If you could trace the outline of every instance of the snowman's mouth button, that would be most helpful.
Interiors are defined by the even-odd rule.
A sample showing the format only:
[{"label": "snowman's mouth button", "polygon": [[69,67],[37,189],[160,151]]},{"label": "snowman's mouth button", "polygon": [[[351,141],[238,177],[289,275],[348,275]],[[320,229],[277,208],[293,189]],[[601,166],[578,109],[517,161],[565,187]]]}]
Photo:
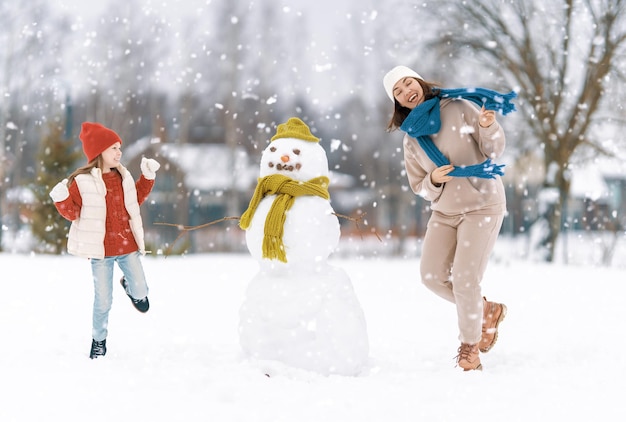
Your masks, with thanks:
[{"label": "snowman's mouth button", "polygon": [[276,165],[277,170],[293,171],[294,169],[298,170],[301,168],[301,164],[291,165],[284,165],[279,163],[279,164]]}]

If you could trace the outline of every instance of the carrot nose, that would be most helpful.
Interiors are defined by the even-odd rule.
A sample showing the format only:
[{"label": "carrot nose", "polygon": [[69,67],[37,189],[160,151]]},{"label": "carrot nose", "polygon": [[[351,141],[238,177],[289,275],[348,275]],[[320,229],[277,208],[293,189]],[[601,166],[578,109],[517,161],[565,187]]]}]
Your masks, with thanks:
[{"label": "carrot nose", "polygon": [[282,156],[281,157],[281,161],[285,163],[289,161],[290,159],[288,155],[284,155]]}]

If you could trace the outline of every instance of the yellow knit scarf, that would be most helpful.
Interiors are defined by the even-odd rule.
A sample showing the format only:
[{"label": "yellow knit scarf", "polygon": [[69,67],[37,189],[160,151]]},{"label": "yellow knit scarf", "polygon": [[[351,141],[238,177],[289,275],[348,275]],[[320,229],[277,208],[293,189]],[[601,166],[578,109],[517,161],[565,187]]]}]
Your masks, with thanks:
[{"label": "yellow knit scarf", "polygon": [[331,198],[328,192],[329,178],[324,176],[316,177],[304,183],[279,174],[274,174],[259,179],[252,198],[247,209],[241,217],[239,225],[244,230],[248,228],[258,205],[263,198],[268,195],[277,195],[272,204],[265,221],[262,249],[264,258],[277,259],[283,262],[287,262],[286,256],[282,239],[283,235],[283,228],[286,217],[286,212],[291,208],[296,196],[313,195],[327,199]]}]

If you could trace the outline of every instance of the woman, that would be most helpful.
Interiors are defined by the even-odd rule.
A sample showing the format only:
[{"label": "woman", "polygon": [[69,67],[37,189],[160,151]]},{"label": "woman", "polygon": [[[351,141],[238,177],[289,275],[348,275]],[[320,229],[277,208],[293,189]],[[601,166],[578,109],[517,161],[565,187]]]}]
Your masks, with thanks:
[{"label": "woman", "polygon": [[[406,133],[403,141],[405,166],[411,189],[431,202],[431,214],[423,243],[420,271],[423,283],[437,295],[456,305],[460,345],[456,363],[465,371],[482,369],[479,352],[488,352],[497,340],[498,326],[506,314],[506,305],[488,301],[481,294],[481,283],[486,266],[503,221],[506,205],[501,166],[490,161],[501,155],[505,148],[505,135],[495,116],[495,109],[505,114],[515,109],[509,101],[516,96],[514,92],[504,95],[480,88],[470,89],[445,90],[425,81],[416,71],[404,66],[396,66],[384,76],[383,83],[386,92],[394,104],[394,112],[388,127],[389,131],[400,129]],[[480,109],[471,102],[483,105]]]},{"label": "woman", "polygon": [[115,132],[97,123],[84,122],[79,135],[88,164],[75,170],[70,176],[57,184],[50,193],[58,212],[71,223],[68,239],[68,253],[90,259],[94,285],[93,322],[90,359],[106,355],[106,339],[108,331],[108,318],[112,303],[113,287],[112,281],[115,262],[124,273],[120,281],[136,310],[144,313],[149,310],[148,289],[140,258],[145,252],[142,221],[139,208],[154,187],[156,172],[160,166],[156,160],[143,158],[141,164],[142,175],[136,183],[127,169],[120,164],[122,140]]}]

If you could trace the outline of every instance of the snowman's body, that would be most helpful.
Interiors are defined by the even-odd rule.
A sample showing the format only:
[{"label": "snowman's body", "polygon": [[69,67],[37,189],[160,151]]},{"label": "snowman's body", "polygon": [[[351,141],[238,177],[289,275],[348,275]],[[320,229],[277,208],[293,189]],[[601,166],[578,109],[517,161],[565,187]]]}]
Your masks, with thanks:
[{"label": "snowman's body", "polygon": [[[246,240],[249,251],[263,266],[293,267],[303,265],[309,265],[326,261],[330,254],[337,246],[340,236],[340,226],[329,200],[318,196],[309,195],[297,197],[286,215],[283,231],[283,241],[287,262],[264,259],[262,255],[262,244],[267,215],[277,195],[268,195],[262,199],[246,232]],[[304,182],[320,176],[329,177],[327,158],[325,152],[319,143],[289,138],[282,138],[274,141],[264,150],[261,160],[260,178],[274,174],[281,174],[299,182]]]},{"label": "snowman's body", "polygon": [[262,245],[265,220],[276,195],[266,197],[260,202],[250,226],[246,232],[246,242],[251,255],[260,262],[263,267],[283,267],[283,269],[304,266],[309,268],[316,264],[323,263],[337,246],[340,235],[340,228],[338,220],[328,200],[315,196],[303,196],[296,199],[286,215],[283,232],[283,243],[287,260],[285,263],[275,260],[264,259],[262,255]]},{"label": "snowman's body", "polygon": [[[240,310],[240,341],[245,354],[256,359],[279,361],[291,366],[327,374],[354,375],[361,371],[368,358],[369,346],[364,315],[346,271],[328,264],[328,257],[337,246],[340,235],[339,222],[328,199],[313,195],[297,196],[285,216],[282,239],[287,262],[263,257],[262,245],[266,218],[277,195],[268,195],[259,202],[246,232],[246,242],[251,255],[258,260],[261,269],[248,286],[245,300]],[[262,154],[260,178],[277,173],[301,182],[329,174],[326,155],[319,143],[293,138],[281,138],[272,141]]]}]

